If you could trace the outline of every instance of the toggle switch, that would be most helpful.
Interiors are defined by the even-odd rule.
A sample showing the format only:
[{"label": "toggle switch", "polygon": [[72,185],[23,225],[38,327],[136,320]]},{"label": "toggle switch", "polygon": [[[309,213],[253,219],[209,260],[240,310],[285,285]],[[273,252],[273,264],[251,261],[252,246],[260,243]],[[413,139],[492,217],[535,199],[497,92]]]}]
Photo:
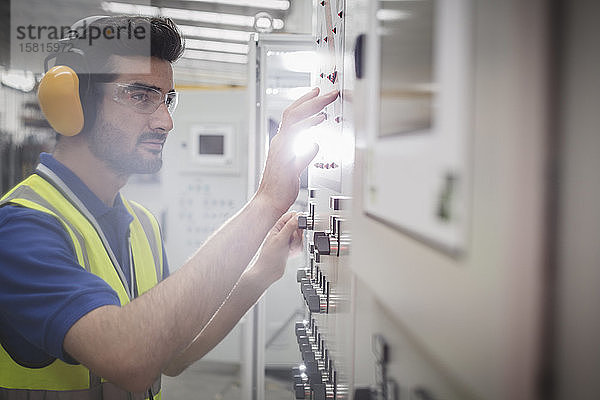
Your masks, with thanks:
[{"label": "toggle switch", "polygon": [[351,197],[347,196],[330,196],[329,203],[330,209],[336,211],[345,209],[349,209],[350,204],[351,200]]},{"label": "toggle switch", "polygon": [[330,239],[328,235],[322,235],[316,236],[315,234],[314,241],[315,249],[318,251],[319,255],[330,255],[331,248],[330,245]]},{"label": "toggle switch", "polygon": [[304,268],[301,268],[297,270],[297,274],[296,278],[297,282],[301,282],[303,278],[304,279],[308,279],[308,269]]},{"label": "toggle switch", "polygon": [[323,377],[322,372],[319,367],[317,362],[315,361],[313,361],[305,362],[306,369],[305,372],[308,378],[309,383],[313,384],[319,383],[323,383]]},{"label": "toggle switch", "polygon": [[317,294],[309,294],[306,298],[307,305],[310,311],[314,313],[327,313],[327,303],[325,298]]},{"label": "toggle switch", "polygon": [[307,336],[307,324],[304,322],[296,322],[295,325],[295,333],[297,337],[302,336]]},{"label": "toggle switch", "polygon": [[298,218],[298,228],[304,230],[308,228],[308,217],[304,215],[299,215]]},{"label": "toggle switch", "polygon": [[312,398],[314,400],[326,400],[326,387],[325,383],[311,383]]},{"label": "toggle switch", "polygon": [[294,390],[295,398],[299,400],[302,399],[306,399],[306,394],[307,390],[304,384],[295,384],[294,386]]}]

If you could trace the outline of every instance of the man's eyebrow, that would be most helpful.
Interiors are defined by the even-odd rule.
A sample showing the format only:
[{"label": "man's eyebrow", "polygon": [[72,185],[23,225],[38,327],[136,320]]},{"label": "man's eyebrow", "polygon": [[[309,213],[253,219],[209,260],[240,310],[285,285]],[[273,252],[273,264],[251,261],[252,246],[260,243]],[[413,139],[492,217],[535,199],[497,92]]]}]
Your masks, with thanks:
[{"label": "man's eyebrow", "polygon": [[142,82],[134,82],[130,85],[142,88],[154,89],[157,90],[162,93],[162,89],[159,87],[152,85],[147,84]]}]

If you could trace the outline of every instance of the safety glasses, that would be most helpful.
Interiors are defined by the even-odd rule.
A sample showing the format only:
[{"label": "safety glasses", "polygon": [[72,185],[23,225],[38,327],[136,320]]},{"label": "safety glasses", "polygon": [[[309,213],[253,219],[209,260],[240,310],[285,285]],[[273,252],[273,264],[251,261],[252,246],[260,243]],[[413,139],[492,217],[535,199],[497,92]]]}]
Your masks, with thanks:
[{"label": "safety glasses", "polygon": [[134,110],[139,113],[146,114],[152,114],[159,108],[161,104],[165,104],[170,115],[172,115],[178,103],[178,93],[174,91],[170,91],[163,95],[160,91],[154,88],[138,84],[129,84],[114,82],[100,83],[103,85],[108,85],[113,86],[112,99],[116,102]]}]

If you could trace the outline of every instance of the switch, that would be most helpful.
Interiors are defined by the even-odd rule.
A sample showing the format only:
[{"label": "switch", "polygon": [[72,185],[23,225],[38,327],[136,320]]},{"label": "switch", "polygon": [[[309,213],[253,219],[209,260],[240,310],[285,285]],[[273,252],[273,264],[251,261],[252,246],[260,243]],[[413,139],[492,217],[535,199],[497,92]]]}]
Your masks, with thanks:
[{"label": "switch", "polygon": [[313,400],[326,400],[326,387],[325,383],[311,383],[311,389],[313,393]]},{"label": "switch", "polygon": [[299,215],[298,218],[298,228],[303,230],[307,229],[308,225],[308,217],[304,215]]},{"label": "switch", "polygon": [[309,310],[314,313],[322,313],[326,312],[327,308],[327,306],[324,300],[317,294],[312,294],[307,296],[306,300]]},{"label": "switch", "polygon": [[[330,245],[330,240],[329,236],[325,235],[321,235],[317,236],[315,235],[314,240],[314,244],[316,249],[319,253],[319,255],[330,255],[331,248]],[[316,234],[317,232],[314,233]]]},{"label": "switch", "polygon": [[317,190],[313,188],[309,188],[308,191],[309,198],[313,199],[316,198],[316,194]]},{"label": "switch", "polygon": [[322,383],[323,383],[323,378],[321,370],[318,367],[318,365],[316,361],[308,361],[310,362],[305,362],[306,370],[305,372],[308,377],[308,379],[311,384]]},{"label": "switch", "polygon": [[304,279],[308,279],[308,270],[304,268],[301,268],[297,270],[297,276],[296,278],[297,282],[301,282]]},{"label": "switch", "polygon": [[337,229],[337,222],[339,218],[339,216],[335,215],[331,215],[330,218],[330,234],[334,236],[336,235]]},{"label": "switch", "polygon": [[329,203],[330,209],[337,211],[349,208],[351,197],[347,196],[330,196],[330,201]]},{"label": "switch", "polygon": [[297,337],[302,336],[307,336],[307,325],[308,325],[306,321],[302,321],[301,323],[300,321],[295,323],[295,333]]},{"label": "switch", "polygon": [[315,353],[312,351],[303,351],[301,354],[304,362],[316,362],[316,360]]},{"label": "switch", "polygon": [[304,384],[295,384],[294,387],[295,398],[298,399],[306,399],[306,388]]},{"label": "switch", "polygon": [[300,346],[301,348],[302,346],[303,345],[310,345],[310,342],[308,336],[299,336],[298,338],[298,342]]}]

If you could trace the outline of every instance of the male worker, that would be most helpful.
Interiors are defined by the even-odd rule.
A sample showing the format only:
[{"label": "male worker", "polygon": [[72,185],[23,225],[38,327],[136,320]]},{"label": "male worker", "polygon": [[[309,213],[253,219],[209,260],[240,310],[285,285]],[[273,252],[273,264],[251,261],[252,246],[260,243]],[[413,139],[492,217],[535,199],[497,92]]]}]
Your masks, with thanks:
[{"label": "male worker", "polygon": [[[317,152],[295,159],[290,145],[302,129],[323,122],[322,108],[334,100],[338,93],[319,96],[316,89],[299,99],[284,112],[279,132],[272,140],[260,186],[253,198],[212,236],[175,274],[169,275],[157,222],[144,208],[123,198],[118,192],[132,173],[153,173],[160,169],[162,147],[173,124],[171,114],[176,104],[171,63],[183,52],[182,40],[174,24],[169,19],[134,17],[105,17],[89,22],[107,33],[117,26],[133,25],[151,32],[150,58],[141,47],[108,40],[103,45],[87,46],[83,50],[70,46],[65,54],[58,54],[56,62],[64,66],[48,72],[49,82],[42,82],[39,94],[43,112],[60,135],[53,154],[42,154],[36,172],[3,197],[0,205],[0,398],[112,399],[127,398],[159,398],[161,374],[176,375],[216,345],[269,286],[282,275],[287,255],[301,240],[294,213],[285,213],[298,195],[298,176]],[[63,94],[65,78],[69,84],[78,83],[83,112],[81,133],[70,124],[79,118],[69,96],[58,102],[51,96]],[[90,65],[106,73],[89,74]],[[74,68],[78,76],[71,76],[65,66]]]}]

